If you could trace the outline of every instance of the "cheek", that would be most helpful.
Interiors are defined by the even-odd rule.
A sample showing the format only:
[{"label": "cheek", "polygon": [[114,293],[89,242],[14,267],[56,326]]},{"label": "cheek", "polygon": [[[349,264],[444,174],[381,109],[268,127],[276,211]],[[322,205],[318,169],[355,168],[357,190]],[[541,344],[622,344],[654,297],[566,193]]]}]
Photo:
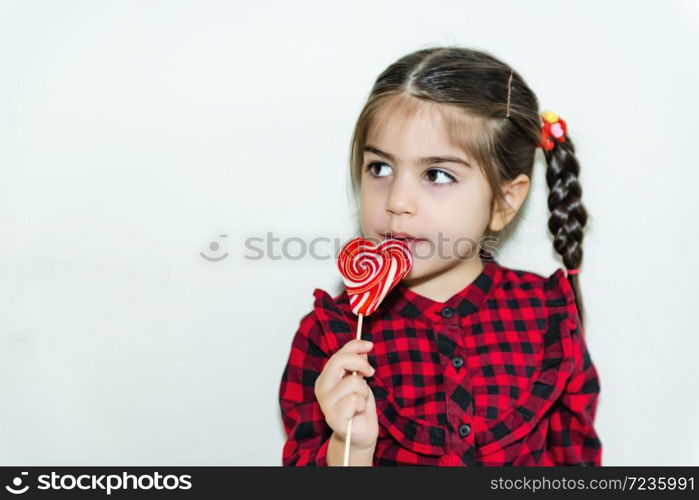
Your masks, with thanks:
[{"label": "cheek", "polygon": [[373,219],[377,217],[379,201],[377,196],[371,194],[371,190],[363,186],[360,190],[359,197],[359,216],[362,228],[365,232]]},{"label": "cheek", "polygon": [[479,190],[474,187],[474,189],[464,189],[442,206],[439,214],[432,214],[442,233],[442,254],[449,258],[454,257],[468,258],[477,251],[479,240],[483,236],[489,220],[489,202],[486,191]]},{"label": "cheek", "polygon": [[374,207],[381,204],[385,194],[385,187],[382,187],[381,183],[379,182],[368,180],[370,181],[365,182],[360,186],[359,197],[362,202],[366,205]]},{"label": "cheek", "polygon": [[489,193],[490,193],[488,185],[480,183],[476,184],[474,182],[464,194],[462,205],[460,209],[464,219],[473,228],[481,228],[484,222],[488,222],[490,209],[489,202],[490,198]]},{"label": "cheek", "polygon": [[442,196],[443,201],[439,207],[439,215],[440,225],[446,229],[457,234],[468,233],[476,227],[481,225],[482,219],[487,218],[488,207],[486,197],[486,193],[480,191],[474,186],[467,186],[460,190],[449,193],[449,196]]}]

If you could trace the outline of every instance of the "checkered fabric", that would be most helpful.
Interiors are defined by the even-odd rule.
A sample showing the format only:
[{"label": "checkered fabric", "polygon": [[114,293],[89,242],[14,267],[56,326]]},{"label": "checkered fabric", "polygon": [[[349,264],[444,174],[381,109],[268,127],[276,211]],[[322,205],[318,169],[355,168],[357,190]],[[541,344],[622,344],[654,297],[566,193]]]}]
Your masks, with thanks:
[{"label": "checkered fabric", "polygon": [[[572,289],[562,268],[547,277],[502,266],[489,253],[480,253],[485,267],[477,279],[442,304],[410,291],[401,281],[386,297],[377,312],[363,319],[362,338],[375,344],[367,359],[377,372],[365,379],[375,395],[379,430],[373,465],[486,466],[601,466],[602,444],[593,426],[600,389],[599,378],[587,348]],[[334,298],[321,289],[314,289],[314,309],[301,319],[281,381],[278,395],[286,437],[281,463],[286,466],[326,466],[327,446],[332,433],[315,398],[314,385],[327,360],[347,342],[355,338],[358,318],[351,311],[346,291]]]}]

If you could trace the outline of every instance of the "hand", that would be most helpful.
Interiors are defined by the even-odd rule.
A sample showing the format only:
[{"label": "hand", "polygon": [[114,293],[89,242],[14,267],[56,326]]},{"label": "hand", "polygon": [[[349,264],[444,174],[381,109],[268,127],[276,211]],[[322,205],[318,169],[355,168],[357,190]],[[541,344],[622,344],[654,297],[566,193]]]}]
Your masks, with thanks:
[{"label": "hand", "polygon": [[[321,373],[317,378],[315,384],[315,394],[327,422],[338,438],[344,442],[346,435],[348,421],[353,417],[350,447],[359,452],[373,451],[378,437],[378,419],[373,393],[362,376],[373,376],[375,369],[368,363],[367,354],[374,346],[370,342],[354,339],[347,343],[327,361]],[[351,373],[357,371],[356,376]]]}]

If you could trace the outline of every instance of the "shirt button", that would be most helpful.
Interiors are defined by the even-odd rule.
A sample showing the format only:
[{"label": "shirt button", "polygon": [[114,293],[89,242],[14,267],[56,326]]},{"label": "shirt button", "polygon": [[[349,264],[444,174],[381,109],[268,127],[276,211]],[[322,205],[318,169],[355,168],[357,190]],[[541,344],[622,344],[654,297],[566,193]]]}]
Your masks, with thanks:
[{"label": "shirt button", "polygon": [[453,316],[454,314],[454,309],[453,309],[449,307],[446,307],[442,309],[441,312],[442,317],[447,318],[449,318]]},{"label": "shirt button", "polygon": [[458,429],[458,431],[461,437],[465,437],[469,435],[471,430],[470,425],[466,424],[461,424]]},{"label": "shirt button", "polygon": [[459,357],[456,357],[452,358],[452,365],[456,368],[460,368],[462,365],[463,367],[464,362],[463,358]]}]

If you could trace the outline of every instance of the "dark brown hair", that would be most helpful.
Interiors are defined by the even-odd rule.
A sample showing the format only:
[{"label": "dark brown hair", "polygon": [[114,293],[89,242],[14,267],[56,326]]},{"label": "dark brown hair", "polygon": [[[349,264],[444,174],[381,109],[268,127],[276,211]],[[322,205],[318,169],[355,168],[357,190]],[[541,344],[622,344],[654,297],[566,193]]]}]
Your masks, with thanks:
[{"label": "dark brown hair", "polygon": [[[355,125],[350,147],[350,176],[355,197],[360,189],[364,149],[367,138],[376,127],[381,127],[380,116],[410,116],[422,106],[433,106],[442,117],[451,140],[467,154],[482,170],[492,190],[491,212],[506,202],[499,187],[523,173],[531,179],[535,154],[541,140],[542,123],[537,97],[519,74],[507,65],[486,52],[454,46],[421,49],[402,57],[387,67],[377,78]],[[566,134],[564,143],[554,139],[554,148],[544,152],[547,164],[546,179],[549,188],[548,205],[550,213],[548,227],[553,236],[553,247],[561,255],[566,268],[573,269],[581,266],[583,230],[587,220],[587,213],[581,201],[582,190],[579,180],[579,165],[572,140]],[[574,291],[581,327],[584,322],[584,312],[577,274],[569,274],[568,279]],[[498,234],[487,228],[487,236]]]}]

